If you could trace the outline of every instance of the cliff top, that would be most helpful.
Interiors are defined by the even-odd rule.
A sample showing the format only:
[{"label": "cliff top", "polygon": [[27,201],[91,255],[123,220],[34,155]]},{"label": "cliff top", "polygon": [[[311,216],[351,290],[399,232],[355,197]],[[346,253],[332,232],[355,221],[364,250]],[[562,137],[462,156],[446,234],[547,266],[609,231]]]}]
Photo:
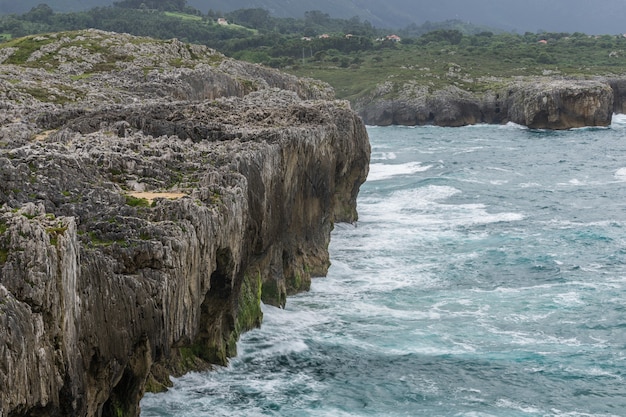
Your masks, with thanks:
[{"label": "cliff top", "polygon": [[[85,30],[23,37],[1,45],[0,56],[0,155],[19,160],[24,154],[33,152],[38,158],[48,151],[53,159],[66,153],[82,159],[97,156],[119,166],[105,170],[106,181],[119,192],[142,192],[167,191],[189,195],[195,187],[188,184],[197,180],[198,161],[191,158],[195,148],[173,150],[179,159],[189,151],[189,162],[181,163],[177,174],[168,167],[161,172],[152,168],[148,174],[136,172],[132,175],[123,175],[126,156],[160,160],[173,151],[167,143],[243,141],[270,141],[282,136],[280,132],[308,125],[316,129],[325,123],[329,108],[336,106],[348,108],[347,102],[329,102],[334,96],[332,88],[323,82],[300,78],[257,65],[233,60],[205,46],[188,44],[175,39],[166,41],[96,30]],[[35,194],[15,187],[8,190],[2,202],[16,207],[31,200]],[[197,145],[215,151],[215,160],[227,161],[244,148],[240,145],[219,146]],[[49,183],[45,180],[40,191],[44,196]],[[188,178],[186,165],[194,166]],[[46,199],[47,210],[54,205]],[[151,152],[145,147],[162,148]],[[103,174],[91,172],[95,179]],[[96,181],[85,177],[85,182]],[[37,188],[38,180],[31,186]]]},{"label": "cliff top", "polygon": [[8,109],[0,123],[5,124],[8,118],[16,118],[37,108],[57,106],[87,109],[118,104],[145,103],[159,101],[212,99],[225,96],[242,96],[250,92],[270,88],[278,88],[295,91],[302,99],[332,99],[334,94],[331,88],[323,82],[298,78],[265,67],[233,60],[205,46],[188,44],[175,39],[165,41],[96,30],[77,31],[36,35],[15,39],[0,45],[0,99]]}]

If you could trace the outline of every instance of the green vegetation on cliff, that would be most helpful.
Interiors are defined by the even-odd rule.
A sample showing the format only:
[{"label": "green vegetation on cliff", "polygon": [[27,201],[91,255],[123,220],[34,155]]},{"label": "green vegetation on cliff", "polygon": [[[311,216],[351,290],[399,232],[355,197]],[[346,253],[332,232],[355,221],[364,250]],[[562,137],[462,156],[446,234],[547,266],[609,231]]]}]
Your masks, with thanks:
[{"label": "green vegetation on cliff", "polygon": [[[335,19],[319,11],[307,11],[302,19],[272,17],[267,10],[259,9],[243,9],[224,14],[210,11],[206,14],[187,6],[184,0],[152,3],[124,0],[111,7],[103,7],[77,13],[56,13],[44,3],[21,16],[13,15],[0,17],[0,32],[6,39],[37,33],[86,28],[95,28],[163,39],[177,38],[185,41],[207,45],[235,58],[282,69],[295,75],[313,77],[327,82],[335,88],[338,97],[355,102],[376,92],[378,96],[398,97],[437,90],[452,85],[473,93],[490,90],[515,77],[548,75],[584,77],[598,75],[622,74],[626,63],[626,38],[621,35],[590,36],[580,33],[526,33],[522,35],[507,33],[496,33],[457,21],[411,25],[395,34],[375,28],[371,24],[356,17],[349,19]],[[0,46],[20,46],[20,51],[10,56],[4,63],[22,63],[31,53],[24,41],[13,39]],[[222,16],[229,24],[217,24]],[[101,66],[114,65],[104,61]]]},{"label": "green vegetation on cliff", "polygon": [[338,97],[354,101],[371,93],[376,89],[387,88],[383,93],[390,97],[404,94],[409,96],[417,91],[433,91],[452,85],[467,91],[479,92],[498,88],[505,80],[518,77],[539,76],[587,77],[598,75],[622,75],[626,64],[626,38],[619,36],[592,37],[582,34],[530,34],[520,35],[487,33],[469,36],[458,33],[456,38],[449,38],[444,30],[430,33],[415,40],[411,39],[385,47],[381,45],[371,50],[342,54],[335,50],[321,52],[286,69],[296,75],[317,78],[327,82],[335,87]]}]

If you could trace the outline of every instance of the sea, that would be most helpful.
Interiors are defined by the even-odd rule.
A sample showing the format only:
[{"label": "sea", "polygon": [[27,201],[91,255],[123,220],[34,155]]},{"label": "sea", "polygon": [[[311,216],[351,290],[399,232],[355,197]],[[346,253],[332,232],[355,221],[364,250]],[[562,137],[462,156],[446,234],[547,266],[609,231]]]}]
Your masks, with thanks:
[{"label": "sea", "polygon": [[626,116],[615,116],[610,127],[556,131],[532,130],[516,125],[479,125],[456,128],[434,127],[368,127],[372,150],[371,169],[358,198],[359,222],[335,225],[330,248],[332,265],[326,278],[315,278],[310,291],[288,298],[285,310],[265,305],[262,328],[245,333],[238,345],[239,354],[226,367],[176,378],[172,389],[163,394],[147,394],[141,402],[141,417],[239,417],[274,416],[296,417],[425,416],[503,417],[560,416],[577,417],[626,416]]}]

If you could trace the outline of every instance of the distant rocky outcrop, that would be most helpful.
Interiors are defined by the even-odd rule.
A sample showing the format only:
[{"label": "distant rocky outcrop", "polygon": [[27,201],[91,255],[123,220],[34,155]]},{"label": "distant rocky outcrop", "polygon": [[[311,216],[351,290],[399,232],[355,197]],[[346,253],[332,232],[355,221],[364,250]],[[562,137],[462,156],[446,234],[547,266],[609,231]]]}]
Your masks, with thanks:
[{"label": "distant rocky outcrop", "polygon": [[138,403],[145,390],[159,391],[169,384],[169,375],[207,367],[235,354],[238,334],[261,323],[260,301],[284,306],[286,295],[308,289],[311,277],[324,275],[329,265],[328,245],[334,221],[356,221],[356,195],[367,174],[370,148],[364,125],[346,102],[332,100],[332,90],[324,83],[296,78],[254,65],[233,61],[204,47],[94,31],[86,31],[31,37],[10,42],[0,55],[0,159],[0,388],[0,416],[137,416]]},{"label": "distant rocky outcrop", "polygon": [[508,120],[512,122],[533,128],[544,129],[567,129],[588,126],[608,126],[611,122],[613,111],[613,92],[610,85],[597,81],[555,80],[540,81],[510,87],[508,95]]},{"label": "distant rocky outcrop", "polygon": [[621,113],[625,111],[626,82],[621,79],[578,80],[544,77],[530,79],[502,81],[495,87],[483,93],[472,93],[453,86],[431,92],[427,89],[416,89],[411,85],[399,88],[400,92],[391,99],[385,88],[380,88],[369,97],[356,103],[355,108],[368,125],[420,125],[431,124],[441,126],[460,126],[479,123],[497,124],[512,122],[533,128],[544,129],[567,129],[586,126],[606,126],[610,124],[613,112]]}]

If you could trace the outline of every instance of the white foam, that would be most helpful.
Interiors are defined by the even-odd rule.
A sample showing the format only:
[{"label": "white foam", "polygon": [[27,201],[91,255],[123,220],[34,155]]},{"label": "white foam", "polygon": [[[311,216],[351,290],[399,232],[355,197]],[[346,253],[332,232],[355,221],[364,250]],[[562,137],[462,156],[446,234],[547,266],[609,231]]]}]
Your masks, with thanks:
[{"label": "white foam", "polygon": [[273,325],[279,327],[284,326],[297,332],[299,329],[312,326],[332,320],[330,317],[326,317],[323,312],[317,311],[311,311],[304,308],[294,311],[287,309],[283,309],[276,307],[262,304],[262,309],[264,317],[263,322],[264,325]]},{"label": "white foam", "polygon": [[593,414],[581,412],[565,412],[561,410],[552,408],[550,411],[550,416],[559,417],[622,417],[621,415],[613,414],[604,414],[606,413],[599,414],[595,413]]},{"label": "white foam", "polygon": [[392,178],[396,176],[407,175],[426,171],[432,167],[432,165],[423,165],[418,162],[411,162],[409,163],[392,165],[390,164],[375,163],[370,165],[369,174],[367,178],[368,181],[378,181]]},{"label": "white foam", "polygon": [[406,191],[396,192],[393,197],[396,197],[406,205],[414,207],[416,204],[441,201],[449,198],[462,192],[456,188],[449,186],[428,185],[428,186]]},{"label": "white foam", "polygon": [[458,155],[462,154],[473,153],[481,150],[485,148],[482,146],[475,146],[473,147],[466,147],[458,151],[452,153],[452,155]]},{"label": "white foam", "polygon": [[568,292],[566,293],[556,295],[558,296],[553,297],[553,301],[557,304],[565,306],[575,306],[584,305],[584,302],[580,298],[580,294],[577,292]]},{"label": "white foam", "polygon": [[613,114],[611,128],[619,127],[623,127],[626,126],[626,114]]},{"label": "white foam", "polygon": [[[555,345],[560,346],[578,347],[581,346],[581,342],[575,338],[565,338],[547,334],[538,334],[534,332],[526,331],[504,330],[486,323],[483,327],[493,335],[504,336],[507,341],[510,345],[525,346]],[[560,324],[566,324],[564,321]]]},{"label": "white foam", "polygon": [[[378,224],[375,241],[379,241],[387,230],[394,235],[388,237],[393,240],[398,240],[398,232],[407,237],[428,238],[430,232],[435,237],[445,237],[445,234],[458,227],[504,222],[513,222],[522,220],[526,217],[521,213],[509,212],[491,213],[489,207],[483,204],[449,204],[445,200],[462,192],[458,189],[448,186],[429,185],[417,189],[396,191],[390,196],[361,204],[359,209],[361,222],[370,222]],[[404,224],[402,228],[397,228],[398,223]]]},{"label": "white foam", "polygon": [[515,401],[508,399],[503,399],[496,400],[496,406],[502,408],[506,408],[515,410],[520,411],[524,413],[539,413],[542,411],[535,407],[523,405]]},{"label": "white foam", "polygon": [[515,172],[510,169],[503,168],[499,167],[494,167],[488,166],[490,167],[484,167],[488,170],[496,171],[501,172],[508,173],[512,173]]},{"label": "white foam", "polygon": [[530,182],[532,183],[521,183],[519,184],[520,188],[533,188],[542,187],[542,185],[538,183]]},{"label": "white foam", "polygon": [[619,181],[622,182],[626,182],[626,168],[619,168],[614,174],[614,178]]},{"label": "white foam", "polygon": [[509,122],[504,125],[499,126],[499,128],[504,129],[527,130],[528,130],[528,127],[518,124],[511,122]]},{"label": "white foam", "polygon": [[596,367],[592,367],[587,369],[577,370],[578,372],[593,376],[601,376],[613,378],[617,380],[622,381],[623,377],[613,372],[608,371],[604,369]]},{"label": "white foam", "polygon": [[616,227],[620,228],[626,226],[626,223],[620,222],[613,219],[609,220],[596,221],[590,222],[584,222],[567,220],[557,219],[552,219],[544,223],[550,228],[557,227],[563,229],[577,228],[586,227],[598,227],[607,228]]},{"label": "white foam", "polygon": [[426,311],[421,311],[413,309],[396,309],[383,305],[378,305],[374,303],[360,302],[355,302],[353,308],[353,313],[359,313],[359,316],[368,317],[392,318],[400,322],[409,321],[438,320],[442,317],[440,313],[432,310]]},{"label": "white foam", "polygon": [[497,417],[497,415],[483,412],[469,411],[471,412],[464,413],[463,416],[464,417]]},{"label": "white foam", "polygon": [[372,152],[371,159],[374,160],[393,160],[397,159],[397,156],[395,152]]}]

